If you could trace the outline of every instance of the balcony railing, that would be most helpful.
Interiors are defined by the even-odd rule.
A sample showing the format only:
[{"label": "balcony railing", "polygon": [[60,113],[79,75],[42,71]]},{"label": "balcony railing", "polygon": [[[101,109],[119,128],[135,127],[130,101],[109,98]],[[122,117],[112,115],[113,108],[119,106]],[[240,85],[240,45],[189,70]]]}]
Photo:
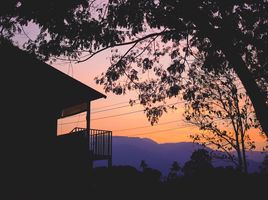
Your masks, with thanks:
[{"label": "balcony railing", "polygon": [[107,160],[111,159],[112,155],[112,131],[104,130],[90,129],[89,133],[87,130],[88,129],[76,127],[70,133],[70,134],[74,134],[85,137],[88,141],[89,152],[92,159],[95,160]]},{"label": "balcony railing", "polygon": [[111,158],[112,154],[112,131],[103,130],[91,129],[90,128],[89,139],[89,149],[92,155],[94,160],[98,160],[107,159]]}]

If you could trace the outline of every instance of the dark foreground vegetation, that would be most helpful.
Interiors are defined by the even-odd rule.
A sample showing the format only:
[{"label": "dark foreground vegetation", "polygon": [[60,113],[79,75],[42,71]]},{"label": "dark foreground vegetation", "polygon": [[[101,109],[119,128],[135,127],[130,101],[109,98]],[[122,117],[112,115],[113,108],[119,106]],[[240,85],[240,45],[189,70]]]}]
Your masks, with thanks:
[{"label": "dark foreground vegetation", "polygon": [[63,187],[59,186],[55,193],[50,195],[51,198],[64,199],[149,199],[228,199],[232,199],[236,198],[241,199],[261,199],[267,196],[267,186],[268,174],[242,174],[231,168],[218,168],[209,170],[209,171],[191,176],[179,176],[173,179],[163,179],[159,171],[149,168],[144,171],[140,171],[130,166],[115,166],[109,169],[104,167],[95,169],[89,181],[83,184],[80,182],[75,182],[71,185]]},{"label": "dark foreground vegetation", "polygon": [[[62,173],[65,170],[58,171],[61,175],[50,180],[45,181],[41,184],[35,184],[30,188],[25,187],[26,184],[19,187],[19,189],[9,191],[8,196],[12,199],[105,199],[236,199],[264,199],[267,195],[268,166],[267,164],[268,156],[266,156],[262,164],[258,173],[251,174],[247,174],[239,170],[232,167],[213,167],[211,164],[211,157],[207,154],[207,150],[196,150],[192,155],[190,160],[182,167],[176,162],[172,163],[168,176],[162,176],[161,172],[148,166],[145,160],[141,161],[140,170],[130,166],[114,166],[110,168],[102,167],[94,168],[86,177],[78,172],[76,176],[72,176],[66,171]],[[40,172],[40,178],[46,176]]]},{"label": "dark foreground vegetation", "polygon": [[180,176],[170,180],[166,179],[161,179],[160,173],[157,171],[149,168],[142,172],[136,170],[135,168],[127,166],[118,166],[111,169],[103,168],[96,169],[92,180],[93,184],[92,193],[94,196],[102,198],[106,197],[119,198],[152,199],[156,198],[165,199],[192,199],[196,198],[201,199],[209,199],[226,198],[230,199],[237,198],[256,199],[267,196],[267,187],[266,183],[268,176],[264,174],[250,174],[248,175],[240,173],[231,168],[218,168],[209,170],[209,171],[191,176]]}]

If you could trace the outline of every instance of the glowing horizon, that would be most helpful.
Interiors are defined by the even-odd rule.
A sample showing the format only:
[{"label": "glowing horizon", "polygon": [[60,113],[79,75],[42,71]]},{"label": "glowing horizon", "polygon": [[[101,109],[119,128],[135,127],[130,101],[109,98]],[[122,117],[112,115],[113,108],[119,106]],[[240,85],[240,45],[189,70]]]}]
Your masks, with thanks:
[{"label": "glowing horizon", "polygon": [[[112,130],[114,136],[120,136],[135,137],[148,138],[158,143],[189,142],[193,140],[188,137],[192,134],[198,133],[198,127],[191,126],[185,122],[183,115],[184,108],[184,104],[182,103],[177,104],[178,110],[170,110],[159,119],[159,123],[154,126],[151,126],[142,110],[144,110],[142,106],[138,104],[133,106],[128,106],[127,102],[131,99],[136,99],[137,95],[133,92],[125,95],[115,95],[111,93],[105,93],[102,86],[96,84],[94,78],[102,73],[110,63],[108,58],[110,55],[108,49],[106,52],[97,55],[91,59],[83,63],[70,65],[68,64],[59,64],[55,63],[54,67],[78,80],[95,89],[107,95],[107,99],[101,99],[91,102],[91,128],[105,130]],[[81,127],[85,127],[85,115],[81,114],[68,119],[60,120],[67,124],[58,126],[58,132],[61,134],[66,133],[76,126]],[[256,142],[257,150],[261,150],[265,145],[265,139],[253,130],[250,134]],[[172,98],[168,103],[175,103],[179,101],[179,99]],[[111,105],[115,105],[113,107],[106,107]],[[123,114],[125,113],[131,113],[129,114]]]}]

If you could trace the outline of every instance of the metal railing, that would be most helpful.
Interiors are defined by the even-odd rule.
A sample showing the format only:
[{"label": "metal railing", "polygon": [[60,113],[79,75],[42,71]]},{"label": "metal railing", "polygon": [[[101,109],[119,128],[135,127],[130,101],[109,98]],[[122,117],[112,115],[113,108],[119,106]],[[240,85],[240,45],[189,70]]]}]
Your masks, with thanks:
[{"label": "metal railing", "polygon": [[89,139],[89,149],[93,156],[93,157],[95,160],[108,159],[112,156],[112,131],[103,130],[91,129],[90,128]]},{"label": "metal railing", "polygon": [[70,134],[74,134],[81,135],[85,136],[88,140],[89,151],[91,156],[93,160],[98,160],[111,159],[112,155],[112,131],[105,130],[91,129],[88,133],[87,129],[83,128],[75,127],[70,133]]},{"label": "metal railing", "polygon": [[76,128],[72,129],[73,130],[69,133],[75,133],[79,132],[86,131],[86,128],[74,127]]}]

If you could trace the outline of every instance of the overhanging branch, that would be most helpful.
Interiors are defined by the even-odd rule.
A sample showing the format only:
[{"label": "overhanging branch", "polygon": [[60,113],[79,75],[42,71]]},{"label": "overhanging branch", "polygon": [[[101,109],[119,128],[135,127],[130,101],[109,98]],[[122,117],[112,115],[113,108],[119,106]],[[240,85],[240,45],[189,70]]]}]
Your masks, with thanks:
[{"label": "overhanging branch", "polygon": [[137,44],[142,41],[147,39],[150,38],[166,34],[167,33],[171,32],[171,30],[167,31],[164,31],[166,30],[160,32],[149,34],[145,36],[132,41],[121,43],[113,45],[108,46],[98,50],[98,51],[95,52],[90,55],[86,58],[82,60],[76,62],[79,63],[84,62],[88,60],[97,54],[110,48],[116,47],[129,45],[134,44],[136,45]]}]

